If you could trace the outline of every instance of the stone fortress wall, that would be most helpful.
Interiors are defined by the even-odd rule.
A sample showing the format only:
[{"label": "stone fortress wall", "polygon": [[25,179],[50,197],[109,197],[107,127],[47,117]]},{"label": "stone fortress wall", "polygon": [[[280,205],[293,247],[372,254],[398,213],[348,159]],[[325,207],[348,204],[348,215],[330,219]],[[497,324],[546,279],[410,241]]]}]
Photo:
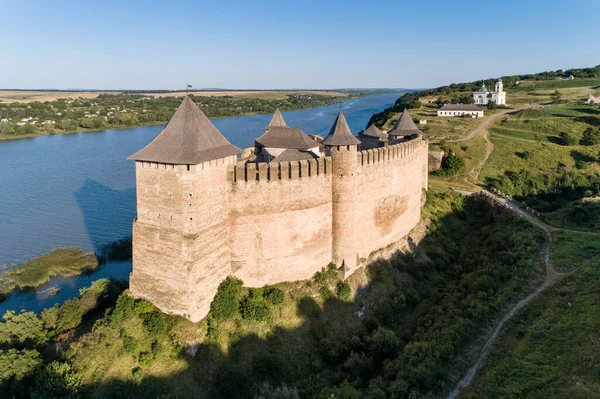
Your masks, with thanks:
[{"label": "stone fortress wall", "polygon": [[[349,165],[340,165],[339,154],[313,160],[275,163],[249,163],[237,165],[235,156],[195,165],[172,165],[136,161],[136,174],[138,219],[134,222],[134,269],[130,283],[133,294],[151,301],[164,312],[184,315],[194,321],[202,319],[208,312],[219,283],[231,274],[243,280],[246,286],[255,287],[281,282],[308,279],[330,262],[343,260],[345,276],[381,255],[388,249],[401,241],[420,220],[422,191],[427,185],[427,141],[417,139],[381,148],[357,151],[355,146],[340,148],[355,158]],[[343,169],[346,175],[338,176]]]},{"label": "stone fortress wall", "polygon": [[[346,278],[359,268],[380,257],[386,257],[405,246],[407,234],[419,223],[423,192],[427,188],[428,146],[406,111],[395,126],[395,144],[358,151],[359,140],[351,132],[341,110],[328,136],[321,142],[327,156],[314,157],[298,150],[296,146],[310,146],[315,144],[298,129],[287,127],[278,109],[267,132],[256,140],[279,146],[281,141],[290,146],[290,159],[266,163],[237,159],[240,149],[230,144],[187,96],[163,131],[145,147],[128,158],[136,161],[137,216],[133,224],[133,270],[130,277],[130,290],[135,297],[147,299],[163,311],[198,321],[206,316],[219,285],[227,276],[235,276],[251,287],[308,279],[331,262],[335,263]],[[370,134],[380,134],[373,127]]]}]

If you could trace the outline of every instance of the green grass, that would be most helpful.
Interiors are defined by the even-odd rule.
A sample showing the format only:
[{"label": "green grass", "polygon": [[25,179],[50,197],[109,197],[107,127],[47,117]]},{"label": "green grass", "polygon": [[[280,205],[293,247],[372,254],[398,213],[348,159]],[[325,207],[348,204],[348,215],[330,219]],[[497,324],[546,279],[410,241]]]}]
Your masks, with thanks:
[{"label": "green grass", "polygon": [[2,277],[3,293],[7,293],[18,287],[24,289],[38,288],[48,282],[52,277],[61,276],[68,277],[77,275],[95,270],[98,265],[97,260],[93,253],[84,251],[78,247],[69,247],[65,248],[59,248],[35,258],[28,262],[5,271]]},{"label": "green grass", "polygon": [[[600,150],[600,146],[565,146],[557,144],[560,132],[566,132],[579,136],[588,128],[600,123],[600,110],[592,107],[576,104],[565,104],[563,105],[524,110],[501,118],[490,130],[492,140],[494,144],[494,151],[482,172],[481,181],[485,182],[487,178],[498,178],[508,171],[516,172],[527,170],[535,174],[543,174],[560,167],[574,170],[577,159],[586,159],[589,165],[585,173],[591,173],[600,169],[600,165],[595,161]],[[522,156],[527,153],[527,157]]]},{"label": "green grass", "polygon": [[584,232],[578,232],[562,230],[558,230],[553,233],[553,242],[551,250],[551,260],[555,268],[561,272],[568,272],[575,269],[585,262],[595,257],[600,256],[600,235],[597,235]]},{"label": "green grass", "polygon": [[506,325],[504,331],[496,342],[485,365],[471,385],[464,390],[459,398],[567,398],[578,399],[600,397],[600,340],[597,335],[600,330],[600,292],[597,285],[600,280],[600,261],[597,257],[586,262],[581,269],[546,290],[515,315]]},{"label": "green grass", "polygon": [[522,85],[514,87],[507,88],[507,98],[513,92],[533,91],[542,90],[558,90],[572,88],[596,86],[600,84],[600,78],[587,78],[583,79],[578,79],[567,81],[552,80],[544,81],[536,81],[532,84],[526,81]]}]

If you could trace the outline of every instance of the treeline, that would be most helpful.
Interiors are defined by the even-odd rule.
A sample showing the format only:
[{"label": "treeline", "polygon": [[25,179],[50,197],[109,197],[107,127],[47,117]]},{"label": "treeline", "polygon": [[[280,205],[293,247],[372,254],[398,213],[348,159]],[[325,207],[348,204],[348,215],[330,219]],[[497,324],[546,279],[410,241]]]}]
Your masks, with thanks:
[{"label": "treeline", "polygon": [[549,212],[556,211],[570,202],[586,197],[592,197],[600,195],[600,173],[586,173],[575,170],[560,169],[543,175],[535,174],[527,170],[516,172],[507,171],[504,175],[498,178],[488,178],[487,182],[491,187],[511,196],[517,200],[525,203],[540,212]]},{"label": "treeline", "polygon": [[[146,124],[158,124],[167,122],[181,102],[181,97],[152,97],[140,95],[103,93],[93,99],[61,99],[51,102],[42,102],[0,104],[0,136],[12,136],[38,134],[49,134],[91,129],[96,130],[113,127],[130,127]],[[309,108],[333,104],[348,100],[359,94],[345,97],[298,93],[288,95],[281,99],[263,99],[228,96],[205,97],[189,95],[209,118],[225,117],[259,113],[270,113],[279,107],[282,111]]]},{"label": "treeline", "polygon": [[[488,79],[465,83],[455,83],[431,89],[407,93],[402,96],[396,101],[394,105],[379,113],[374,114],[365,127],[369,127],[372,123],[381,128],[393,114],[403,111],[405,109],[418,108],[422,105],[418,99],[425,96],[437,96],[442,97],[442,102],[461,103],[472,103],[473,101],[468,95],[458,94],[462,92],[472,92],[477,91],[483,83],[489,88],[493,88],[498,78],[490,78]],[[592,68],[583,68],[577,69],[559,70],[552,72],[543,72],[534,74],[514,75],[500,76],[506,88],[514,85],[516,81],[537,80],[545,80],[554,79],[560,77],[568,77],[572,75],[576,78],[592,78],[600,76],[600,65]]]}]

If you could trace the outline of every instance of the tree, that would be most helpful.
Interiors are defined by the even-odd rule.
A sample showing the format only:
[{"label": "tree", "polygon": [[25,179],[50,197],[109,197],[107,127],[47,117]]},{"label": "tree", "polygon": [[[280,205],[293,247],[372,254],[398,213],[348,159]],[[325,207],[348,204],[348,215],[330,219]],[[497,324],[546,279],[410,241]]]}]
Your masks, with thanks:
[{"label": "tree", "polygon": [[490,101],[489,101],[487,105],[487,109],[491,111],[492,110],[496,110],[497,108],[497,106],[496,101],[492,101],[494,100]]},{"label": "tree", "polygon": [[594,129],[590,127],[586,129],[580,142],[580,144],[588,146],[592,146],[595,145],[600,144],[600,130],[596,129]]},{"label": "tree", "polygon": [[573,146],[578,144],[579,140],[577,136],[571,133],[565,132],[561,132],[560,135],[560,141],[562,145],[569,146]]},{"label": "tree", "polygon": [[24,311],[18,314],[13,311],[7,311],[3,317],[3,321],[0,325],[0,343],[8,344],[9,346],[28,347],[33,347],[41,345],[47,341],[47,334],[40,319],[32,312]]},{"label": "tree", "polygon": [[562,93],[560,91],[556,90],[555,91],[552,95],[551,93],[551,98],[554,103],[559,103],[562,97]]},{"label": "tree", "polygon": [[31,399],[64,398],[75,399],[81,397],[81,393],[83,386],[81,375],[74,370],[70,364],[53,361],[47,365],[41,373],[37,374],[31,389]]},{"label": "tree", "polygon": [[7,135],[14,134],[15,130],[13,125],[10,123],[4,122],[0,122],[0,134],[5,135]]}]

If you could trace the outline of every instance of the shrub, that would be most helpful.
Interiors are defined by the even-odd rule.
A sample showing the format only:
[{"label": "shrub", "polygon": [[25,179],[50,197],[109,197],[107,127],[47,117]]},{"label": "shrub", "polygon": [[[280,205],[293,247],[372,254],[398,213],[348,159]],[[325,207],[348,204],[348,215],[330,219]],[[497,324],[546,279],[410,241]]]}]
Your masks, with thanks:
[{"label": "shrub", "polygon": [[73,329],[80,325],[82,320],[83,315],[80,309],[78,301],[79,300],[74,299],[70,300],[67,300],[59,309],[58,319],[56,325],[56,332],[59,333]]},{"label": "shrub", "polygon": [[18,314],[13,311],[7,311],[4,315],[0,327],[0,344],[4,343],[10,346],[27,347],[36,347],[44,344],[47,340],[47,334],[43,326],[43,322],[32,312],[24,311]]},{"label": "shrub", "polygon": [[323,299],[326,300],[332,297],[333,295],[331,291],[327,286],[324,286],[320,288],[319,292]]},{"label": "shrub", "polygon": [[252,289],[249,294],[243,301],[240,307],[242,318],[247,320],[260,321],[265,321],[269,320],[272,316],[272,311],[268,306],[260,290]]},{"label": "shrub", "polygon": [[336,295],[341,299],[346,300],[350,299],[351,295],[351,289],[349,285],[345,282],[341,281],[339,281],[336,286]]},{"label": "shrub", "polygon": [[578,144],[579,142],[579,138],[575,135],[571,133],[565,132],[561,132],[560,135],[560,142],[562,145],[569,146],[573,146]]},{"label": "shrub", "polygon": [[459,173],[464,168],[465,164],[464,159],[451,150],[449,150],[442,160],[441,165],[441,169],[434,172],[435,175],[442,176],[453,176]]},{"label": "shrub", "polygon": [[285,385],[286,384],[276,387],[270,386],[267,382],[261,386],[258,393],[254,395],[253,399],[300,399],[299,393],[297,389],[293,387],[289,387]]},{"label": "shrub", "polygon": [[153,311],[151,312],[143,313],[139,315],[143,322],[143,324],[148,332],[152,336],[156,336],[166,332],[168,328],[168,324],[166,319],[163,313],[159,311]]},{"label": "shrub", "polygon": [[600,130],[598,129],[594,129],[590,127],[585,130],[581,139],[580,144],[587,146],[591,146],[595,145],[600,144]]},{"label": "shrub", "polygon": [[274,305],[278,305],[283,303],[284,299],[284,292],[281,290],[277,288],[271,287],[269,287],[264,289],[263,296],[267,301]]},{"label": "shrub", "polygon": [[154,360],[154,357],[152,353],[148,352],[140,352],[138,356],[138,360],[140,365],[143,366],[147,366],[151,364]]},{"label": "shrub", "polygon": [[219,286],[216,294],[210,306],[210,310],[214,318],[218,320],[225,320],[233,317],[239,312],[239,299],[242,292],[243,283],[241,280],[231,277],[227,277]]},{"label": "shrub", "polygon": [[134,338],[127,336],[122,337],[123,343],[123,347],[126,353],[133,354],[135,351],[137,347],[136,341]]},{"label": "shrub", "polygon": [[491,110],[495,110],[497,109],[497,105],[495,101],[489,101],[487,105],[487,109],[491,111]]},{"label": "shrub", "polygon": [[132,369],[132,380],[134,384],[139,385],[141,384],[145,376],[145,374],[141,368],[139,367],[135,367],[137,368]]},{"label": "shrub", "polygon": [[37,375],[31,388],[31,399],[64,398],[75,399],[81,397],[83,384],[81,375],[75,371],[69,363],[62,363],[57,361],[53,361],[46,366],[43,371]]}]

